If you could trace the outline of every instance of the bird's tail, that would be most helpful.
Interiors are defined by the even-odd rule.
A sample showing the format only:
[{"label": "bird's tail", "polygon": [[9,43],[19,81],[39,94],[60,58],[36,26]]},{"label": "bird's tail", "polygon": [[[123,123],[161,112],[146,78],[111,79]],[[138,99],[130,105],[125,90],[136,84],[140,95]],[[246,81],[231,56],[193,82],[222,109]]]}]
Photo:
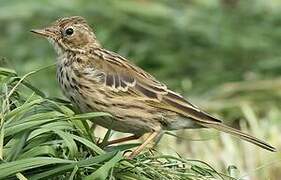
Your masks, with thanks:
[{"label": "bird's tail", "polygon": [[247,134],[223,124],[222,121],[208,114],[201,110],[197,107],[190,103],[182,97],[179,95],[171,91],[168,91],[168,95],[164,96],[164,101],[170,106],[164,105],[166,106],[161,107],[178,113],[185,117],[190,121],[190,119],[194,121],[196,123],[204,127],[217,129],[218,130],[236,136],[240,138],[256,145],[270,151],[275,152],[276,150],[274,147],[263,141],[248,134]]},{"label": "bird's tail", "polygon": [[274,147],[263,141],[250,135],[233,128],[230,127],[221,123],[217,123],[209,124],[205,123],[201,125],[209,128],[213,128],[226,133],[236,136],[244,140],[254,144],[260,147],[273,152],[276,152],[276,149]]}]

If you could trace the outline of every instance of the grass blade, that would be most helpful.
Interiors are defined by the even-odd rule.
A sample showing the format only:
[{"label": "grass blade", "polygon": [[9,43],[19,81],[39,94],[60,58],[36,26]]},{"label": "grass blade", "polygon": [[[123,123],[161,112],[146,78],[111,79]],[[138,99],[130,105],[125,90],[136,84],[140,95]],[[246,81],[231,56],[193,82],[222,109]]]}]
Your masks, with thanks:
[{"label": "grass blade", "polygon": [[31,158],[19,160],[11,162],[8,162],[0,164],[0,179],[2,179],[9,176],[25,170],[31,169],[43,166],[52,164],[56,164],[73,163],[73,161],[55,158],[41,157],[37,157],[35,158]]},{"label": "grass blade", "polygon": [[118,152],[112,159],[107,162],[97,170],[90,175],[85,178],[85,180],[99,179],[102,180],[107,178],[110,170],[112,168],[122,159],[123,159],[123,156],[121,152]]}]

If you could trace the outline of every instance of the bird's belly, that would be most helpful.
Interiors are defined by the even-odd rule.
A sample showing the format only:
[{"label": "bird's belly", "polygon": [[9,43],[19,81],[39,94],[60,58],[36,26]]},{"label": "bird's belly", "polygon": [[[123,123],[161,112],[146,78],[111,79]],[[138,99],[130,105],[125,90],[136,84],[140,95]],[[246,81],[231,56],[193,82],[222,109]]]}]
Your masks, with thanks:
[{"label": "bird's belly", "polygon": [[134,107],[129,105],[127,106],[127,102],[124,98],[123,102],[125,102],[125,108],[123,105],[119,104],[113,104],[111,100],[113,99],[108,99],[109,104],[105,104],[107,103],[103,101],[99,101],[95,97],[101,96],[98,92],[96,96],[93,96],[86,98],[90,101],[86,103],[86,104],[90,105],[91,109],[86,109],[86,112],[91,112],[95,111],[106,112],[112,115],[112,117],[106,117],[98,118],[94,119],[94,122],[106,128],[121,132],[128,133],[136,134],[137,135],[141,135],[145,133],[150,132],[157,128],[158,124],[158,120],[151,120],[152,117],[150,117],[146,116],[144,112],[140,112]]},{"label": "bird's belly", "polygon": [[153,130],[141,121],[142,120],[136,119],[127,119],[124,121],[119,119],[113,118],[108,118],[104,117],[102,118],[96,118],[94,122],[99,125],[108,129],[110,129],[121,132],[134,134],[139,135],[141,135],[145,133],[150,132]]}]

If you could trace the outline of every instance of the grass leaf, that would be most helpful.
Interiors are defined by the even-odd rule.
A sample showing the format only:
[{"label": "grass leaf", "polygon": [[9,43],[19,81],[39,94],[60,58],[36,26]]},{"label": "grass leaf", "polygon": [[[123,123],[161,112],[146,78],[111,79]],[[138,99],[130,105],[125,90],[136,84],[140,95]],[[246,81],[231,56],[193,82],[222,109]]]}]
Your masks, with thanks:
[{"label": "grass leaf", "polygon": [[118,152],[112,159],[107,162],[97,170],[90,175],[85,178],[85,180],[91,180],[93,179],[102,180],[107,178],[109,174],[109,172],[116,164],[117,163],[122,159],[123,159],[123,157],[122,152]]},{"label": "grass leaf", "polygon": [[0,179],[2,179],[9,176],[22,171],[39,167],[52,164],[52,165],[57,164],[61,164],[72,163],[73,161],[55,158],[41,157],[35,157],[37,158],[33,158],[23,159],[11,162],[8,162],[0,164]]}]

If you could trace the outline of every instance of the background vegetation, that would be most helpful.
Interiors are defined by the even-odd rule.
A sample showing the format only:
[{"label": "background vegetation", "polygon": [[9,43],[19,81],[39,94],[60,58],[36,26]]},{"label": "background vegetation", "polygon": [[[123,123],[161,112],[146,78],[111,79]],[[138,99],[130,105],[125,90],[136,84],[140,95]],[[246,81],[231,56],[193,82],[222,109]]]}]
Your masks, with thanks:
[{"label": "background vegetation", "polygon": [[[17,71],[20,77],[29,72],[54,64],[55,53],[46,40],[35,37],[28,31],[33,28],[43,27],[60,17],[74,15],[84,16],[93,27],[98,38],[105,47],[121,54],[153,74],[172,88],[185,95],[194,102],[220,117],[233,126],[240,128],[268,141],[280,149],[281,145],[281,119],[281,50],[281,3],[277,0],[173,0],[79,0],[44,0],[40,1],[30,0],[0,0],[0,65]],[[100,161],[83,161],[102,152],[94,147],[94,140],[86,135],[90,131],[79,125],[80,129],[86,129],[84,134],[77,132],[77,125],[69,120],[69,116],[75,116],[73,110],[60,110],[52,107],[55,106],[69,108],[64,102],[45,99],[49,97],[62,97],[55,78],[55,66],[50,66],[26,78],[36,89],[21,88],[12,91],[20,78],[13,71],[2,70],[1,83],[2,101],[1,125],[7,122],[6,128],[11,128],[17,123],[29,122],[24,118],[41,113],[49,113],[44,119],[53,119],[18,131],[1,129],[4,140],[1,145],[3,162],[10,162],[26,157],[33,158],[29,151],[38,145],[45,148],[46,143],[56,149],[33,155],[39,158],[44,156],[61,158],[55,162],[48,161],[44,166],[47,173],[53,169],[64,169],[55,173],[49,173],[53,176],[61,172],[70,172],[67,177],[81,177],[88,176],[104,164],[106,168],[103,172],[113,174],[129,167],[138,167],[138,161],[128,165],[119,163],[120,154],[109,154]],[[276,179],[280,178],[281,153],[269,153],[240,141],[235,141],[232,137],[209,130],[175,132],[182,138],[165,136],[160,143],[157,151],[163,154],[179,155],[188,159],[197,159],[209,163],[217,170],[226,174],[228,165],[235,165],[240,171],[233,177],[249,179]],[[64,123],[58,131],[44,131],[49,137],[43,140],[32,141],[30,134],[33,130],[40,129],[43,124],[54,127],[48,123],[57,123],[56,117],[61,117],[59,122]],[[168,175],[181,161],[175,160],[167,166],[161,162],[159,173],[165,175],[163,167],[168,167]],[[10,114],[13,110],[30,103],[40,107],[35,113],[32,105]],[[22,147],[16,152],[8,150],[16,144],[22,141]],[[86,147],[88,143],[81,143],[76,136],[83,138],[93,143],[92,147]],[[154,168],[146,178],[161,177]],[[195,167],[191,164],[189,174],[201,172],[202,178],[206,172],[197,169],[193,173],[191,169]],[[0,167],[7,166],[7,172],[17,172],[9,171],[13,164],[1,163]],[[143,162],[153,161],[146,156],[139,159]],[[68,166],[65,170],[62,166],[50,167],[52,163]],[[98,129],[95,135],[103,137],[102,131]],[[113,166],[117,167],[117,171],[109,170]],[[42,135],[33,133],[33,138]],[[60,161],[61,159],[76,160],[72,161]],[[105,165],[110,158],[111,165]],[[114,132],[113,136],[121,135]],[[147,168],[144,162],[141,166]],[[27,177],[32,173],[27,171]],[[82,161],[83,165],[76,163]],[[185,177],[179,175],[178,179]]]}]

